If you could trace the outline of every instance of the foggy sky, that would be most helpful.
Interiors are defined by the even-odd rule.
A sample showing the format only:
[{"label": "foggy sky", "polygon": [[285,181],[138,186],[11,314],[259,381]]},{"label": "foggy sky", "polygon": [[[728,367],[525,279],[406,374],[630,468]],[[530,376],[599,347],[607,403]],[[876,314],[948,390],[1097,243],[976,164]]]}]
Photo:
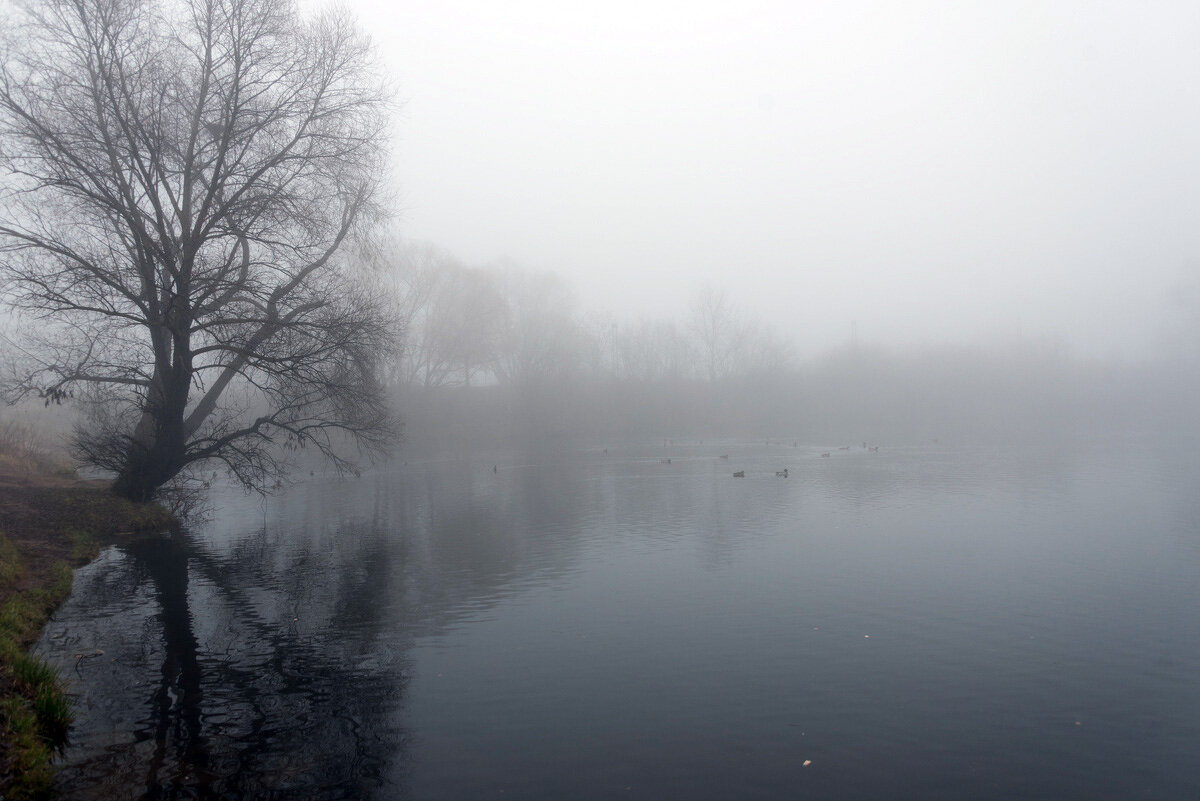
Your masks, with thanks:
[{"label": "foggy sky", "polygon": [[397,122],[395,152],[403,235],[436,243],[472,264],[506,259],[570,277],[587,307],[663,316],[680,315],[701,284],[727,289],[740,306],[787,330],[805,352],[845,342],[854,328],[864,341],[990,344],[1015,338],[1042,341],[1087,355],[1141,356],[1190,323],[1179,293],[1195,284],[1200,255],[1200,157],[1200,4],[1185,2],[670,3],[620,0],[593,4],[468,0],[352,0],[350,6],[379,45],[404,106]]}]

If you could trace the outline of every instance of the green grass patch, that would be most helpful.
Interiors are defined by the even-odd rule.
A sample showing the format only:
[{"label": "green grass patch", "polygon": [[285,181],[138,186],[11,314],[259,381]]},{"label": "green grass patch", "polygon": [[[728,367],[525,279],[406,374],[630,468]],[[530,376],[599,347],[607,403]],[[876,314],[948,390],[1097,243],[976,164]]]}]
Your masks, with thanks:
[{"label": "green grass patch", "polygon": [[47,799],[54,774],[52,762],[55,750],[64,746],[73,715],[71,703],[58,671],[45,662],[25,653],[25,647],[36,635],[54,609],[71,590],[71,567],[61,563],[54,566],[49,586],[27,590],[11,596],[0,606],[0,670],[5,696],[0,702],[0,754],[4,755],[11,776],[5,784],[0,782],[0,798],[5,799]]},{"label": "green grass patch", "polygon": [[[0,672],[5,694],[0,701],[0,733],[3,755],[11,779],[0,788],[4,799],[39,799],[48,797],[53,775],[51,761],[55,744],[63,744],[71,721],[71,709],[55,670],[45,663],[24,653],[24,648],[43,624],[49,613],[52,593],[61,592],[61,586],[16,592],[17,583],[25,576],[25,565],[18,548],[0,533],[0,588],[7,597],[0,606]],[[52,585],[60,585],[61,574],[54,577]]]},{"label": "green grass patch", "polygon": [[21,655],[11,663],[12,677],[18,688],[29,694],[35,694],[44,687],[54,685],[58,680],[58,675],[56,670],[44,661],[28,655]]},{"label": "green grass patch", "polygon": [[5,788],[5,801],[46,799],[51,797],[51,786],[53,778],[52,759],[52,749],[40,731],[39,721],[31,703],[22,697],[9,697],[0,702],[0,725],[6,737],[9,766],[13,779]]},{"label": "green grass patch", "polygon": [[[53,611],[69,594],[72,578],[71,568],[63,562],[54,566],[49,586],[34,588],[13,595],[0,605],[0,643],[9,640],[22,649],[33,640]],[[6,665],[12,664],[12,659],[4,659]]]},{"label": "green grass patch", "polygon": [[52,669],[53,679],[37,688],[32,700],[32,709],[38,725],[38,731],[45,742],[58,749],[65,745],[71,724],[74,718],[73,706],[65,690],[65,684]]},{"label": "green grass patch", "polygon": [[87,562],[95,558],[99,551],[100,545],[98,540],[93,536],[85,532],[77,530],[67,532],[71,546],[70,557],[73,562]]},{"label": "green grass patch", "polygon": [[25,652],[52,612],[70,592],[73,570],[64,562],[55,563],[46,577],[46,585],[15,591],[18,582],[25,574],[24,561],[11,541],[0,535],[0,555],[3,559],[0,581],[8,596],[0,605],[0,688],[5,696],[0,701],[0,754],[6,762],[10,777],[6,784],[0,782],[0,799],[36,799],[49,797],[54,752],[64,744],[73,718],[72,707],[61,678],[53,667]]},{"label": "green grass patch", "polygon": [[36,601],[36,592],[13,596],[0,605],[0,667],[8,668],[24,650],[27,643],[31,641],[47,616],[43,604]]}]

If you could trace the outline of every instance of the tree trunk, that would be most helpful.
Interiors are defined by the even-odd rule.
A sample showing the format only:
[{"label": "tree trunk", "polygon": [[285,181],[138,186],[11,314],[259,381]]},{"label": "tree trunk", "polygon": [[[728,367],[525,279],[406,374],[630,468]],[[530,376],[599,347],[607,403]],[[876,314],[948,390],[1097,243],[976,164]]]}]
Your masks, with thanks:
[{"label": "tree trunk", "polygon": [[[173,436],[169,432],[158,431],[148,447],[139,442],[131,444],[126,454],[125,465],[110,488],[114,494],[136,502],[144,503],[151,500],[158,489],[178,474],[184,465],[184,450],[182,436]],[[177,433],[182,431],[182,419],[173,427]]]},{"label": "tree trunk", "polygon": [[111,488],[114,494],[142,504],[150,501],[158,489],[177,475],[186,464],[185,412],[187,404],[190,377],[187,370],[173,368],[166,371],[165,380],[156,377],[140,421],[127,449],[123,466]]}]

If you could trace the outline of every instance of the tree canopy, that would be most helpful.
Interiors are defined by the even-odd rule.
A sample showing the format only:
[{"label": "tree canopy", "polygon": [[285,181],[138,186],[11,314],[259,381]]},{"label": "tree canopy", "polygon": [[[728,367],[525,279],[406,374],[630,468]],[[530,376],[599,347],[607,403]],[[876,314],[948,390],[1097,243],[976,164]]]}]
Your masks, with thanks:
[{"label": "tree canopy", "polygon": [[89,462],[115,471],[117,493],[147,499],[165,482],[200,462],[219,459],[247,486],[263,487],[283,466],[277,445],[314,446],[344,466],[336,446],[343,432],[365,448],[383,447],[395,432],[377,375],[378,358],[396,347],[398,332],[344,255],[349,241],[379,214],[389,100],[367,41],[343,13],[304,18],[289,0],[49,0],[28,4],[4,35],[0,80],[0,292],[31,324],[9,347],[17,366],[7,386],[10,399],[35,394],[50,403],[72,395],[87,402],[91,415],[75,434],[75,449]]}]

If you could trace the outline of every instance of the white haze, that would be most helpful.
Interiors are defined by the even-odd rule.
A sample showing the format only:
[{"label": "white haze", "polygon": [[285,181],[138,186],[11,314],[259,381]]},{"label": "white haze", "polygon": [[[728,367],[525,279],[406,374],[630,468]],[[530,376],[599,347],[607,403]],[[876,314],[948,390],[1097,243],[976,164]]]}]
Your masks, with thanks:
[{"label": "white haze", "polygon": [[378,45],[404,105],[396,129],[396,169],[405,237],[437,243],[470,264],[509,261],[562,274],[576,286],[586,307],[636,315],[679,316],[702,285],[717,287],[794,338],[801,352],[816,352],[857,335],[865,342],[992,344],[1016,339],[1051,343],[1083,356],[1141,357],[1191,334],[1195,306],[1178,300],[1193,289],[1200,252],[1200,157],[1200,5],[1189,2],[702,3],[610,2],[595,4],[461,0],[351,1],[350,7]]}]

